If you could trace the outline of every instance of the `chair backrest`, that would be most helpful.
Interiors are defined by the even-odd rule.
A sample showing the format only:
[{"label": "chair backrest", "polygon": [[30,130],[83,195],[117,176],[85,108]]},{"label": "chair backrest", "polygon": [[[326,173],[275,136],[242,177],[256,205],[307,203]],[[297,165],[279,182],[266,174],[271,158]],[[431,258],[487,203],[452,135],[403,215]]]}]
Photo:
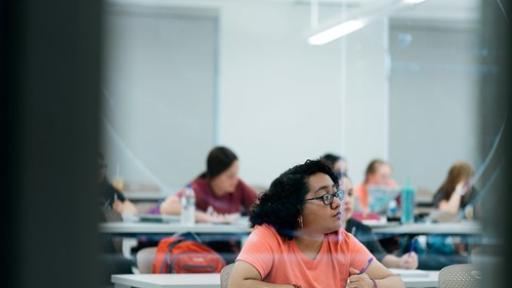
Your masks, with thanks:
[{"label": "chair backrest", "polygon": [[228,286],[229,279],[233,268],[234,267],[234,263],[228,265],[223,268],[220,274],[221,279],[220,280],[221,288],[227,288]]},{"label": "chair backrest", "polygon": [[147,247],[149,248],[144,248],[138,251],[136,255],[137,267],[141,274],[146,274],[151,273],[152,269],[152,264],[156,254],[156,247]]},{"label": "chair backrest", "polygon": [[439,288],[475,288],[480,287],[481,281],[481,274],[479,270],[474,265],[468,264],[457,264],[448,266],[442,269],[439,274]]}]

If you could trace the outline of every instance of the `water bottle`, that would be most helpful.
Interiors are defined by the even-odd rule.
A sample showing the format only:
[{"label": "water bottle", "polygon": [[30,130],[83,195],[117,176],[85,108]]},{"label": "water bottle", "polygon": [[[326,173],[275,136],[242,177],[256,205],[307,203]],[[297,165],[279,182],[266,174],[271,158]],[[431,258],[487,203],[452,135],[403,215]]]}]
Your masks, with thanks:
[{"label": "water bottle", "polygon": [[401,222],[402,224],[413,223],[414,221],[415,196],[415,190],[409,185],[407,185],[402,188],[401,193],[401,207],[402,205],[401,214]]},{"label": "water bottle", "polygon": [[393,218],[397,216],[398,209],[397,202],[395,199],[392,199],[388,204],[388,209],[387,214],[388,218]]},{"label": "water bottle", "polygon": [[191,226],[195,224],[195,194],[191,187],[187,186],[181,198],[181,215],[180,219],[182,225],[186,225]]}]

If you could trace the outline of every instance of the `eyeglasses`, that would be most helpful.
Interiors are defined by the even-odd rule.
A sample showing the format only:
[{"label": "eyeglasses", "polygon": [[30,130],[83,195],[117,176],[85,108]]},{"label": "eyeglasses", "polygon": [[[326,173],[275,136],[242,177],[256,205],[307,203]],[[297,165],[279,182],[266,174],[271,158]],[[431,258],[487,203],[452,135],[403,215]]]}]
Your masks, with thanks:
[{"label": "eyeglasses", "polygon": [[330,206],[334,200],[335,197],[339,199],[341,201],[343,200],[345,193],[344,191],[340,189],[333,193],[327,194],[320,196],[307,199],[305,199],[305,201],[314,200],[321,200],[325,206]]}]

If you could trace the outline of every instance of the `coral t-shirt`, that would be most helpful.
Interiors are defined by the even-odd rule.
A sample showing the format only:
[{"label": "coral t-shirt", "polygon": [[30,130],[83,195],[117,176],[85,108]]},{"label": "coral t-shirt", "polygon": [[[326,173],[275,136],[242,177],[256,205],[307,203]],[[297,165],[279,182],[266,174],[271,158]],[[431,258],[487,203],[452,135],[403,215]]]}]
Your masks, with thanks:
[{"label": "coral t-shirt", "polygon": [[335,233],[325,235],[322,245],[315,259],[308,258],[298,247],[293,239],[288,241],[282,238],[272,226],[266,224],[255,226],[238,257],[236,261],[244,261],[254,266],[261,276],[263,281],[276,284],[294,284],[302,287],[313,288],[345,287],[349,274],[350,267],[360,270],[367,265],[369,259],[374,257],[357,239],[342,229]]},{"label": "coral t-shirt", "polygon": [[366,184],[362,183],[363,184],[358,185],[354,188],[355,194],[358,196],[359,200],[359,204],[361,208],[365,211],[367,211],[369,206],[369,198],[368,187]]}]

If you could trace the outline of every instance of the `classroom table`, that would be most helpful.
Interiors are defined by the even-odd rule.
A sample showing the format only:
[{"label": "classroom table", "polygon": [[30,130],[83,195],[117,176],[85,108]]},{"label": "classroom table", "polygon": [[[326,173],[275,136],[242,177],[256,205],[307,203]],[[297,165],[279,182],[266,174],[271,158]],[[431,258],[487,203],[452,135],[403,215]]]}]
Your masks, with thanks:
[{"label": "classroom table", "polygon": [[439,223],[415,223],[391,226],[389,227],[376,227],[372,229],[375,234],[385,234],[408,235],[431,234],[458,235],[478,235],[482,233],[481,225],[479,223],[470,221],[463,221],[461,222]]},{"label": "classroom table", "polygon": [[168,197],[168,195],[161,192],[125,192],[124,194],[125,198],[133,202],[157,202],[162,200]]},{"label": "classroom table", "polygon": [[[116,288],[126,288],[130,287],[145,288],[216,288],[220,287],[220,274],[216,273],[212,273],[210,274],[148,274],[112,275],[111,280],[114,284]],[[422,288],[438,287],[438,271],[429,271],[413,270],[405,271],[401,269],[391,269],[392,272],[401,276],[407,287]]]},{"label": "classroom table", "polygon": [[144,235],[170,235],[176,233],[191,232],[201,234],[249,234],[251,230],[248,224],[244,223],[224,224],[198,223],[194,225],[183,225],[179,223],[152,223],[130,222],[110,222],[106,223],[102,223],[99,228],[101,233],[127,237],[132,237]]},{"label": "classroom table", "polygon": [[[240,220],[232,224],[197,223],[192,226],[183,225],[178,222],[164,223],[144,222],[133,221],[123,222],[111,222],[101,223],[99,226],[99,231],[104,234],[108,234],[117,236],[132,237],[148,235],[167,235],[176,233],[189,232],[204,234],[249,234],[251,230],[248,219],[243,216]],[[399,222],[362,221],[373,229],[394,228],[399,226]]]}]

